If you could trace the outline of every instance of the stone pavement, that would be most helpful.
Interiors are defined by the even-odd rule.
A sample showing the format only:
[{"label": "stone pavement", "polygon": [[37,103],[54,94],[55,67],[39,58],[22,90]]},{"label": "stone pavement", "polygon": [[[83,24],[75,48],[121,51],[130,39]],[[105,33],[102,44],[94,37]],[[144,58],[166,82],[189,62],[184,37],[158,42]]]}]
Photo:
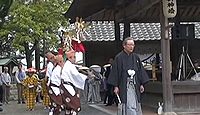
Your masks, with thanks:
[{"label": "stone pavement", "polygon": [[[17,104],[17,101],[12,101],[8,104],[4,104],[2,108],[4,109],[3,112],[0,112],[0,115],[48,115],[48,110],[44,110],[44,105],[43,107],[41,103],[37,103],[35,108],[34,111],[27,111],[26,106],[25,104]],[[79,115],[117,115],[117,107],[115,105],[111,106],[106,106],[102,104],[86,104],[82,105],[82,110]],[[156,115],[156,114],[154,111],[153,113],[151,109],[145,107],[143,115]]]},{"label": "stone pavement", "polygon": [[4,104],[2,108],[3,108],[3,112],[0,113],[0,115],[47,115],[48,110],[44,110],[43,108],[44,108],[41,104],[37,104],[37,105],[34,110],[35,111],[27,111],[26,104],[17,104],[17,101],[12,101],[8,104]]},{"label": "stone pavement", "polygon": [[[12,101],[8,104],[3,105],[3,107],[1,107],[5,110],[2,112],[0,112],[0,115],[48,115],[48,110],[44,110],[43,108],[44,108],[41,103],[37,103],[36,107],[34,111],[26,111],[26,105],[24,104],[17,104],[17,96],[16,85],[12,85],[10,93],[11,93],[11,95],[10,97]],[[101,104],[83,104],[82,106],[82,110],[79,115],[117,115],[117,109],[116,105],[108,106],[104,106],[106,105],[99,103]],[[154,108],[151,108],[146,106],[142,106],[143,114],[144,115],[157,115],[156,111],[158,111]],[[200,115],[199,113],[194,114],[184,113],[179,113],[176,115]]]},{"label": "stone pavement", "polygon": [[[36,107],[35,107],[34,111],[27,111],[26,109],[26,105],[24,104],[17,104],[17,101],[12,101],[8,104],[6,104],[2,106],[0,106],[4,109],[3,112],[0,112],[0,115],[48,115],[48,110],[44,110],[44,108],[41,103],[37,103]],[[82,107],[82,109],[79,115],[117,115],[117,107],[114,105],[110,106],[106,106],[103,104],[83,104]],[[157,115],[156,110],[156,109],[151,108],[144,106],[142,107],[143,111],[143,115]],[[191,114],[187,113],[180,113],[176,115],[200,115],[199,113],[194,114],[196,113]],[[62,115],[64,115],[63,113]]]},{"label": "stone pavement", "polygon": [[[93,104],[88,105],[99,110],[103,111],[108,114],[111,115],[117,115],[117,107],[114,105],[110,106],[106,106],[102,104],[95,104],[91,105]],[[157,109],[155,108],[153,108],[146,106],[143,105],[142,107],[143,115],[159,115],[157,113]],[[180,113],[180,112],[175,114],[180,115],[200,115],[200,113],[186,113],[184,112]],[[165,115],[164,113],[163,115]]]},{"label": "stone pavement", "polygon": [[[115,104],[111,106],[106,106],[103,104],[92,104],[88,105],[99,110],[103,111],[108,114],[111,115],[117,115],[117,106]],[[157,115],[156,110],[152,108],[146,107],[148,106],[144,106],[142,107],[143,113],[143,115]]]},{"label": "stone pavement", "polygon": [[[0,112],[0,115],[48,115],[48,110],[44,110],[44,105],[43,107],[41,103],[37,103],[35,109],[32,111],[27,111],[26,106],[25,104],[17,104],[17,101],[12,101],[8,104],[3,105],[3,110],[4,108],[3,112]],[[102,111],[96,109],[87,105],[82,105],[82,109],[80,113],[78,114],[81,115],[110,115]],[[64,115],[64,112],[62,112],[61,115]]]},{"label": "stone pavement", "polygon": [[[41,103],[37,103],[36,108],[35,107],[34,111],[27,111],[26,109],[26,105],[24,104],[17,104],[17,89],[15,84],[12,84],[10,92],[11,93],[10,98],[12,101],[11,100],[10,104],[5,104],[3,107],[4,111],[0,113],[0,115],[46,115],[48,114],[48,110],[44,110],[43,108],[44,108]],[[92,111],[91,109],[95,109],[97,110],[92,110],[97,113],[94,114],[97,115],[98,112],[99,114],[100,115],[116,115],[117,113],[117,108],[115,104],[114,104],[111,106],[105,106],[105,105],[100,103],[100,104],[83,104],[82,109],[81,113],[79,114],[82,115],[89,113],[87,112],[91,113],[87,115],[91,115]],[[143,107],[143,115],[156,115],[156,114],[155,110],[152,109],[147,107]],[[80,100],[83,102],[81,103],[85,103],[84,100]],[[99,113],[104,112],[101,114]]]}]

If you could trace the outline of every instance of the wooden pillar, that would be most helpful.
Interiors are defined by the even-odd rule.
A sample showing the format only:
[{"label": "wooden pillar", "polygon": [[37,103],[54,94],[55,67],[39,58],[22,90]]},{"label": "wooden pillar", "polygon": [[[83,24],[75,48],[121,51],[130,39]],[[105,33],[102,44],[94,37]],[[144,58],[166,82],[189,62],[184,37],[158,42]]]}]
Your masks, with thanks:
[{"label": "wooden pillar", "polygon": [[169,30],[168,26],[169,24],[168,20],[163,14],[162,1],[160,4],[160,15],[161,31],[161,46],[162,62],[162,76],[163,90],[163,94],[164,108],[164,112],[170,112],[174,111],[172,110],[173,98],[172,91],[171,74],[171,70],[170,53],[170,45],[169,34]]},{"label": "wooden pillar", "polygon": [[114,23],[115,27],[115,41],[120,41],[120,27],[119,23],[115,21]]},{"label": "wooden pillar", "polygon": [[121,46],[120,33],[120,27],[119,23],[115,21],[114,23],[115,27],[115,40],[117,52],[119,52],[121,50]]},{"label": "wooden pillar", "polygon": [[130,37],[130,22],[129,22],[125,20],[124,25],[124,30],[123,39],[127,37]]}]

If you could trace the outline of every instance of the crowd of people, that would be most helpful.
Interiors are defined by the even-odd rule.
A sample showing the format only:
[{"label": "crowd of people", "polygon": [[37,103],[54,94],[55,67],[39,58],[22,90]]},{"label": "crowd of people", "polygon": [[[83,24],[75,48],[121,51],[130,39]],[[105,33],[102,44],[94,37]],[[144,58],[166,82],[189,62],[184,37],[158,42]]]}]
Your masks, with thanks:
[{"label": "crowd of people", "polygon": [[[111,65],[111,61],[106,65],[103,68],[97,65],[94,65],[89,68],[84,69],[78,68],[74,65],[72,66],[75,61],[74,55],[75,51],[71,51],[66,53],[68,57],[66,63],[60,55],[55,56],[53,53],[49,52],[46,55],[48,62],[46,69],[38,72],[33,68],[24,69],[22,64],[18,64],[18,69],[15,73],[15,76],[18,96],[17,101],[18,104],[27,104],[27,110],[34,111],[35,104],[42,99],[43,103],[45,109],[51,108],[51,111],[57,110],[51,106],[54,98],[50,98],[51,94],[48,92],[50,88],[53,92],[55,88],[54,85],[59,86],[64,91],[65,85],[61,85],[65,83],[73,83],[72,86],[77,88],[73,90],[81,89],[84,94],[84,99],[89,103],[98,103],[104,101],[104,104],[108,104],[106,106],[112,105],[111,101],[113,97],[110,95],[112,91],[109,87],[110,87],[106,82],[108,77]],[[0,100],[2,104],[9,104],[10,87],[11,81],[11,77],[8,72],[8,67],[4,67],[4,71],[1,75],[0,80]],[[76,78],[75,80],[70,81],[72,78],[65,76],[70,76],[71,72],[74,75],[72,76],[80,74],[84,79],[80,79]],[[60,66],[60,70],[56,70],[56,66]],[[56,71],[52,76],[53,70]],[[61,106],[64,102],[62,104],[58,104]],[[76,80],[78,80],[77,82],[76,84]],[[55,78],[60,77],[61,78]],[[57,94],[56,90],[55,91]]]},{"label": "crowd of people", "polygon": [[[65,56],[59,54],[55,55],[51,52],[46,53],[47,65],[44,71],[36,72],[35,68],[28,68],[25,72],[20,63],[18,66],[18,70],[15,74],[18,96],[18,104],[26,104],[27,110],[32,111],[34,110],[36,103],[41,97],[45,109],[49,109],[49,115],[59,115],[63,110],[66,115],[76,115],[81,110],[81,106],[80,95],[88,103],[97,103],[101,102],[105,104],[105,106],[110,106],[115,103],[118,107],[118,103],[122,104],[122,108],[121,115],[142,115],[142,112],[140,102],[140,94],[144,92],[144,85],[149,81],[149,77],[145,71],[139,58],[133,51],[135,46],[133,38],[129,37],[124,40],[122,45],[124,49],[114,58],[110,58],[107,64],[102,67],[98,65],[93,65],[88,68],[87,67],[83,68],[75,65],[75,50],[70,50],[65,52]],[[10,91],[11,78],[8,72],[8,68],[4,66],[3,72],[0,77],[0,102],[4,104],[8,104]],[[2,111],[1,107],[0,111]]]}]

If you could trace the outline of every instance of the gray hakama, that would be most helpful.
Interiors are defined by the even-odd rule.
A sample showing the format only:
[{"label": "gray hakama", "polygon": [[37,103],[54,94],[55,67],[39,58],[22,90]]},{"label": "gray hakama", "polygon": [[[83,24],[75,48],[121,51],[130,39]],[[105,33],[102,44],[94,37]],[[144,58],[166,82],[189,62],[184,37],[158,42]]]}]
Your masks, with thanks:
[{"label": "gray hakama", "polygon": [[126,108],[128,109],[125,109],[127,114],[122,114],[125,115],[142,115],[141,105],[138,101],[135,88],[134,83],[131,79],[130,81],[128,77],[127,84],[127,99]]}]

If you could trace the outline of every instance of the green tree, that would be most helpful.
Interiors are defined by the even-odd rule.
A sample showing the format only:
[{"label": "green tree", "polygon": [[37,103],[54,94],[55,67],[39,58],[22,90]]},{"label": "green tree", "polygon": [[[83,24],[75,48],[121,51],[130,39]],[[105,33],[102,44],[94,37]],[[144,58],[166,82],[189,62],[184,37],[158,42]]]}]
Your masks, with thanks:
[{"label": "green tree", "polygon": [[39,69],[40,59],[39,61],[40,53],[41,51],[45,49],[53,49],[59,46],[58,42],[57,31],[60,26],[62,26],[66,27],[68,23],[68,20],[64,17],[63,13],[67,10],[70,4],[68,2],[61,0],[29,0],[29,2],[25,2],[28,0],[14,0],[9,13],[9,21],[4,24],[3,28],[4,32],[2,32],[4,35],[10,33],[14,38],[13,43],[12,45],[18,50],[26,55],[27,67],[32,67],[33,51],[35,51],[36,57],[36,68]]},{"label": "green tree", "polygon": [[0,29],[3,24],[5,20],[5,18],[7,15],[10,7],[13,1],[14,0],[0,0]]},{"label": "green tree", "polygon": [[[0,45],[1,43],[0,51],[0,55],[11,55],[11,54],[13,51],[14,50],[10,47],[8,47],[12,45],[10,44],[13,38],[9,36],[9,39],[7,35],[9,34],[3,34],[1,37],[1,33],[3,32],[0,31]],[[6,16],[8,15],[9,9],[13,1],[14,0],[0,0],[0,30],[1,30],[2,27],[7,18]],[[9,33],[5,31],[4,31],[4,33]]]}]

